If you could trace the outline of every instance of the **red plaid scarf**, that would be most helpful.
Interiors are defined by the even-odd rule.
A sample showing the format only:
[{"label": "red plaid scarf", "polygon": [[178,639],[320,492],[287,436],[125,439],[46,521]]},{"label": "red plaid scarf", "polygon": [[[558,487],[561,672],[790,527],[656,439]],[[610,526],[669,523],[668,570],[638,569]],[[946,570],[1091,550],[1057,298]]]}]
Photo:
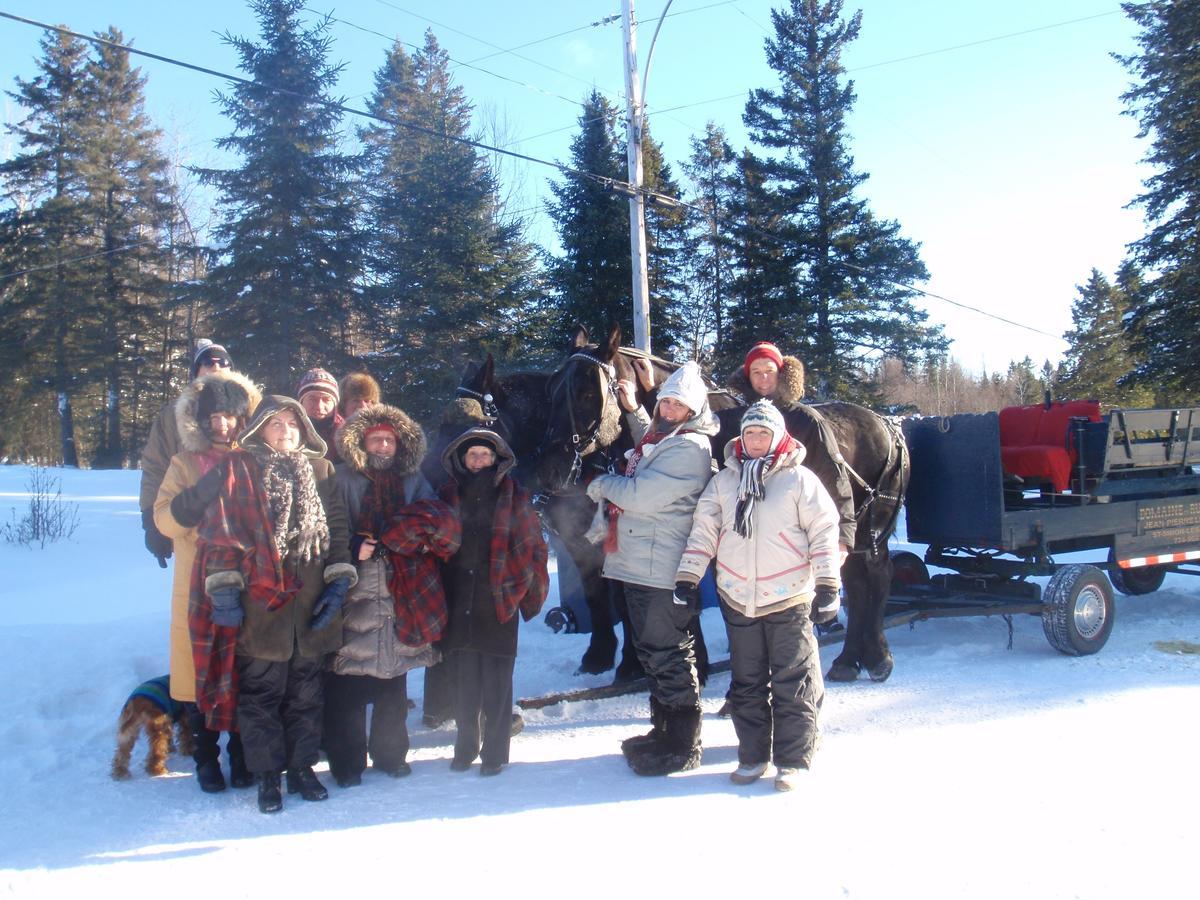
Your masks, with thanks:
[{"label": "red plaid scarf", "polygon": [[[638,466],[644,455],[644,448],[658,443],[673,433],[684,434],[691,430],[681,430],[677,432],[657,432],[648,430],[633,450],[627,462],[624,477],[634,477]],[[611,501],[607,501],[607,522],[608,526],[603,546],[605,554],[617,552],[619,544],[618,519],[623,510]]]},{"label": "red plaid scarf", "polygon": [[447,607],[437,559],[447,560],[461,544],[461,522],[448,504],[434,500],[420,500],[402,507],[393,514],[381,538],[393,570],[388,586],[394,602],[396,637],[407,646],[422,646],[440,638],[447,622]]},{"label": "red plaid scarf", "polygon": [[302,585],[294,575],[285,569],[275,547],[259,465],[249,453],[236,451],[226,454],[219,464],[225,469],[221,492],[197,527],[197,552],[191,578],[188,620],[197,682],[197,702],[211,730],[226,731],[234,727],[237,691],[235,658],[238,629],[214,625],[211,619],[211,601],[205,590],[205,578],[210,572],[237,571],[243,576],[243,603],[260,603],[270,610],[279,609],[294,597]]},{"label": "red plaid scarf", "polygon": [[[524,621],[529,621],[540,611],[548,592],[548,549],[542,533],[541,521],[533,507],[528,493],[510,477],[504,477],[499,487],[489,548],[489,582],[498,620],[502,623],[509,621],[519,608]],[[441,487],[441,495],[457,514],[461,504],[457,482],[451,478]]]}]

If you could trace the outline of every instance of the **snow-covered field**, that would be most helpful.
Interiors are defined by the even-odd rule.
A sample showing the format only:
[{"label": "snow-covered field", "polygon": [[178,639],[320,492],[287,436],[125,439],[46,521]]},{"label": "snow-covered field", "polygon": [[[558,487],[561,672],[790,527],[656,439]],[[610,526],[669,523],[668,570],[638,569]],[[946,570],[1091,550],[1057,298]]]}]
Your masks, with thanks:
[{"label": "snow-covered field", "polygon": [[[1196,897],[1200,656],[1165,654],[1155,641],[1200,642],[1200,582],[1170,575],[1161,591],[1143,598],[1118,597],[1117,626],[1101,654],[1072,660],[1051,650],[1035,617],[1019,618],[1011,651],[1000,619],[931,622],[890,632],[897,668],[888,683],[831,687],[823,713],[823,746],[801,789],[786,795],[773,791],[770,779],[740,789],[727,781],[737,753],[731,723],[715,716],[729,676],[716,675],[705,690],[704,766],[663,780],[638,778],[624,765],[617,742],[645,725],[644,695],[526,712],[527,728],[513,743],[513,763],[496,779],[449,771],[452,730],[427,731],[411,716],[413,776],[397,781],[368,772],[360,788],[330,788],[331,800],[316,805],[288,797],[279,816],[258,814],[253,790],[204,796],[195,786],[189,759],[173,758],[170,777],[115,783],[108,776],[117,713],[132,687],[167,670],[168,571],[160,570],[143,547],[136,502],[139,472],[60,472],[64,494],[80,505],[80,527],[73,539],[38,551],[0,543],[0,893],[23,897],[123,896],[218,897],[486,896],[491,897],[744,897],[756,892],[795,897]],[[520,697],[606,682],[572,675],[587,636],[555,635],[537,620],[524,626],[515,682]],[[27,468],[0,466],[0,521],[24,509]],[[703,620],[714,660],[727,655],[719,612],[708,609]],[[410,693],[420,696],[420,676],[410,679]]]}]

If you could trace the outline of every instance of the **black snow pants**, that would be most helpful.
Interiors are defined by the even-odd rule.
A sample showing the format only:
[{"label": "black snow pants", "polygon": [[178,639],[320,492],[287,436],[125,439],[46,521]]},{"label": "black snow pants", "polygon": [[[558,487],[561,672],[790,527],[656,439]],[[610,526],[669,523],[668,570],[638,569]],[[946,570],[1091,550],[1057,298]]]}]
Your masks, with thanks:
[{"label": "black snow pants", "polygon": [[481,756],[483,764],[508,764],[511,743],[514,657],[464,650],[454,650],[451,654],[454,690],[454,712],[457,729],[454,754],[455,761],[469,763]]},{"label": "black snow pants", "polygon": [[297,651],[288,661],[272,661],[238,655],[236,659],[238,678],[237,723],[242,739],[247,768],[255,774],[280,771],[285,768],[310,767],[318,763],[322,723],[322,658],[300,656]]},{"label": "black snow pants", "polygon": [[[344,675],[327,673],[325,684],[323,745],[334,777],[340,779],[350,775],[360,775],[366,768],[368,751],[376,769],[393,773],[405,761],[410,745],[406,722],[408,712],[407,699],[407,675],[385,679],[364,675]],[[372,705],[369,738],[366,706]]]},{"label": "black snow pants", "polygon": [[624,587],[625,599],[633,629],[635,648],[651,684],[651,693],[664,707],[672,709],[699,708],[699,685],[694,648],[694,638],[688,627],[692,617],[686,606],[673,603],[673,590],[626,583]]},{"label": "black snow pants", "polygon": [[732,718],[739,744],[739,764],[752,765],[773,760],[777,767],[810,768],[818,733],[818,713],[823,700],[824,690],[817,645],[809,618],[809,606],[804,604],[756,618],[747,617],[735,611],[722,601],[721,606],[728,634],[732,677],[729,698]]}]

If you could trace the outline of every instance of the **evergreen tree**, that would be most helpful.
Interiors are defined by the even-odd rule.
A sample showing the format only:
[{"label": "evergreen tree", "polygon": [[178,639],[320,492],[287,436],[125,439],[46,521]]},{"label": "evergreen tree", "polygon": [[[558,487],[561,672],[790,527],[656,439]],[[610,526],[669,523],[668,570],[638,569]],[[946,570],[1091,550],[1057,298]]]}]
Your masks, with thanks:
[{"label": "evergreen tree", "polygon": [[1138,38],[1140,53],[1119,58],[1140,82],[1123,95],[1129,111],[1141,123],[1140,137],[1153,137],[1146,159],[1158,172],[1144,183],[1146,190],[1135,202],[1143,207],[1153,228],[1132,246],[1137,264],[1147,273],[1156,273],[1135,299],[1127,322],[1135,350],[1141,355],[1135,375],[1144,386],[1196,393],[1200,388],[1200,350],[1194,338],[1200,330],[1200,242],[1197,238],[1197,224],[1200,220],[1200,41],[1200,0],[1156,0],[1144,3],[1123,3],[1123,9],[1142,30]]},{"label": "evergreen tree", "polygon": [[355,160],[341,151],[340,114],[330,96],[342,67],[328,63],[331,40],[328,19],[307,26],[299,17],[305,0],[252,0],[260,29],[260,42],[226,33],[225,40],[233,46],[251,83],[239,83],[217,99],[235,129],[216,144],[241,156],[241,165],[229,170],[198,169],[202,181],[218,189],[221,220],[214,233],[224,251],[207,275],[213,311],[212,331],[246,370],[272,390],[290,394],[300,373],[317,364],[339,372],[348,361],[351,317],[355,310],[361,255],[351,179]]},{"label": "evergreen tree", "polygon": [[[144,115],[144,75],[129,66],[129,53],[101,43],[87,66],[84,174],[87,193],[85,201],[99,254],[84,265],[96,312],[95,328],[86,341],[92,369],[103,379],[103,403],[92,462],[96,467],[114,467],[136,462],[153,411],[165,400],[152,367],[146,366],[147,339],[163,317],[171,268],[166,229],[173,213],[167,161],[160,149],[161,134]],[[98,36],[112,43],[124,44],[122,33],[111,28]]]},{"label": "evergreen tree", "polygon": [[[613,192],[593,178],[568,173],[550,188],[555,198],[547,204],[547,210],[556,227],[563,255],[548,261],[546,278],[551,289],[548,340],[553,349],[562,347],[569,328],[579,322],[594,331],[618,323],[625,334],[632,334],[631,267],[627,198]],[[625,155],[618,147],[614,128],[619,114],[604,96],[595,91],[585,101],[579,118],[580,130],[571,143],[569,166],[574,170],[625,182],[627,178]]]},{"label": "evergreen tree", "polygon": [[851,357],[862,350],[882,351],[906,361],[946,350],[939,329],[926,324],[927,316],[911,303],[916,292],[902,285],[928,278],[916,244],[902,237],[898,223],[876,218],[856,194],[868,175],[855,170],[844,123],[855,99],[853,83],[845,80],[840,54],[859,35],[861,12],[842,20],[842,0],[791,0],[784,9],[771,12],[775,35],[766,41],[767,62],[780,76],[779,90],[755,89],[747,103],[744,119],[753,141],[766,151],[755,166],[762,173],[764,198],[779,220],[773,234],[781,244],[792,275],[787,290],[768,282],[756,302],[753,291],[742,291],[740,303],[762,302],[771,308],[761,316],[772,328],[754,339],[772,338],[803,355],[819,394],[851,396],[865,391],[863,375]]},{"label": "evergreen tree", "polygon": [[[688,288],[688,223],[686,207],[663,205],[650,198],[645,203],[645,223],[647,250],[647,272],[652,348],[657,354],[670,358],[684,352],[686,347],[686,296]],[[643,128],[643,187],[648,191],[668,197],[681,198],[681,191],[665,158],[661,144],[651,139],[648,125]],[[629,230],[628,201],[625,205],[626,236]],[[632,298],[632,273],[627,291]],[[630,320],[632,316],[632,299],[630,299]]]},{"label": "evergreen tree", "polygon": [[692,153],[683,168],[690,182],[691,207],[688,211],[689,242],[685,253],[689,262],[684,319],[689,327],[684,340],[688,357],[710,361],[715,348],[724,344],[725,309],[728,304],[733,276],[733,243],[732,222],[736,169],[736,160],[722,128],[709,121],[703,136],[691,140]]},{"label": "evergreen tree", "polygon": [[8,127],[21,149],[0,166],[0,177],[8,206],[0,218],[0,265],[0,381],[4,386],[6,431],[28,415],[53,404],[59,417],[58,452],[64,466],[78,466],[79,457],[72,404],[90,380],[84,341],[87,325],[95,320],[95,310],[79,261],[96,250],[88,241],[88,224],[85,210],[84,137],[86,48],[83,42],[52,32],[40,42],[39,74],[31,80],[16,79],[17,90],[9,94],[26,112],[25,119]]},{"label": "evergreen tree", "polygon": [[412,413],[428,417],[451,395],[464,362],[491,351],[502,357],[517,352],[524,308],[530,303],[532,254],[521,236],[521,222],[501,222],[495,177],[487,160],[460,139],[470,136],[472,106],[450,75],[449,58],[429,31],[423,48],[410,57],[397,41],[376,76],[370,112],[396,123],[416,123],[445,137],[396,125],[373,124],[358,131],[365,148],[363,189],[369,265],[365,296],[379,347],[371,363]]},{"label": "evergreen tree", "polygon": [[[1078,295],[1072,305],[1073,328],[1064,335],[1070,346],[1065,356],[1060,389],[1064,395],[1074,399],[1097,399],[1106,405],[1119,406],[1141,406],[1153,400],[1147,391],[1122,382],[1135,368],[1136,359],[1130,352],[1123,324],[1127,298],[1119,286],[1114,285],[1096,269],[1092,269],[1088,282],[1077,287]],[[1127,265],[1117,281],[1136,282],[1136,273]]]}]

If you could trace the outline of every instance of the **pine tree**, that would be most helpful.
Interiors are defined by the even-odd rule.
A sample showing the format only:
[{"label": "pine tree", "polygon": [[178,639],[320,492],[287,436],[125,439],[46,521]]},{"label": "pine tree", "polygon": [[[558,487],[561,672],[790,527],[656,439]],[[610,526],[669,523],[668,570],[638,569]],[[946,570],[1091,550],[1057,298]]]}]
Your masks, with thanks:
[{"label": "pine tree", "polygon": [[1164,388],[1195,394],[1200,388],[1200,350],[1194,337],[1200,332],[1200,242],[1197,238],[1197,224],[1200,220],[1200,36],[1200,0],[1157,0],[1145,3],[1125,3],[1122,8],[1141,29],[1138,54],[1118,58],[1140,81],[1123,95],[1129,113],[1141,123],[1140,137],[1152,137],[1152,146],[1145,159],[1158,171],[1144,183],[1146,190],[1135,202],[1143,207],[1153,228],[1132,246],[1136,262],[1145,273],[1156,273],[1134,300],[1127,323],[1135,351],[1141,356],[1136,373],[1139,382],[1160,392]]},{"label": "pine tree", "polygon": [[82,275],[81,259],[96,251],[88,240],[88,224],[85,211],[84,140],[86,46],[80,41],[57,33],[47,34],[40,43],[39,74],[31,80],[16,79],[17,90],[8,94],[27,112],[24,120],[7,128],[20,145],[20,152],[0,165],[0,177],[8,204],[0,219],[0,244],[3,248],[0,294],[0,382],[4,383],[6,431],[14,419],[22,432],[21,418],[56,407],[59,421],[57,452],[65,466],[79,465],[73,402],[93,377],[86,366],[82,326],[95,319],[91,295]]},{"label": "pine tree", "polygon": [[1097,399],[1107,406],[1141,406],[1153,401],[1147,390],[1127,384],[1127,377],[1133,372],[1137,359],[1130,351],[1123,323],[1128,299],[1120,286],[1122,282],[1131,286],[1137,282],[1136,270],[1126,264],[1118,276],[1118,285],[1113,285],[1098,269],[1093,269],[1086,284],[1077,286],[1078,295],[1072,305],[1072,329],[1064,335],[1069,345],[1064,361],[1060,390],[1067,396],[1076,399]]},{"label": "pine tree", "polygon": [[[743,116],[752,140],[766,152],[756,163],[763,176],[763,194],[779,220],[774,233],[793,272],[789,288],[767,282],[760,301],[771,308],[762,316],[773,328],[755,339],[772,338],[803,356],[821,395],[860,396],[867,386],[853,355],[881,351],[906,361],[946,350],[939,329],[926,324],[927,315],[911,304],[916,291],[904,286],[928,277],[915,244],[901,236],[898,222],[877,219],[857,195],[868,175],[855,170],[845,126],[855,98],[852,82],[845,80],[840,54],[860,34],[861,12],[842,20],[842,0],[791,0],[784,9],[771,12],[775,35],[766,41],[767,62],[780,76],[779,90],[754,89]],[[756,292],[743,290],[740,303],[754,303]]]},{"label": "pine tree", "polygon": [[[646,261],[652,347],[655,353],[669,358],[684,354],[687,344],[686,295],[688,288],[688,230],[687,209],[682,206],[663,205],[650,197],[645,204],[645,223],[647,250]],[[649,192],[673,198],[682,198],[682,193],[663,152],[662,145],[652,138],[647,124],[643,129],[643,187]],[[626,203],[626,231],[628,236],[628,203]],[[632,274],[628,292],[632,296]]]},{"label": "pine tree", "polygon": [[[632,334],[631,266],[627,199],[589,177],[567,173],[560,182],[551,184],[554,199],[547,204],[548,212],[556,227],[563,254],[547,262],[547,280],[551,289],[548,340],[552,347],[560,348],[569,329],[578,322],[595,331],[618,323],[626,334]],[[614,128],[619,114],[604,96],[595,91],[585,100],[579,119],[580,130],[571,143],[569,165],[573,170],[625,182],[626,178],[625,152],[619,151]]]},{"label": "pine tree", "polygon": [[410,56],[397,41],[376,76],[369,112],[395,123],[415,123],[437,135],[394,124],[373,124],[358,131],[365,148],[363,187],[369,266],[365,298],[378,345],[371,364],[412,413],[428,417],[451,395],[464,362],[490,351],[502,356],[515,352],[524,307],[530,302],[532,253],[521,237],[521,223],[500,221],[496,180],[487,160],[461,140],[470,135],[472,106],[451,77],[449,60],[431,31],[426,34],[423,48]]},{"label": "pine tree", "polygon": [[[103,405],[92,462],[95,467],[116,467],[136,461],[151,415],[166,398],[155,383],[153,368],[145,365],[146,339],[164,315],[171,272],[170,251],[166,241],[168,223],[172,215],[172,190],[167,175],[168,162],[160,150],[162,135],[144,115],[144,75],[129,66],[129,53],[101,43],[87,66],[84,176],[87,192],[86,203],[99,254],[86,263],[86,276],[92,288],[96,313],[95,328],[86,339],[92,367],[103,380]],[[98,36],[111,43],[124,44],[122,33],[111,28]]]},{"label": "pine tree", "polygon": [[703,135],[691,140],[692,152],[683,169],[690,182],[690,208],[687,214],[689,241],[686,253],[689,262],[684,320],[689,326],[685,339],[688,357],[710,362],[715,349],[724,344],[725,316],[733,280],[733,213],[736,170],[736,160],[722,128],[709,121]]},{"label": "pine tree", "polygon": [[340,113],[330,96],[342,67],[328,63],[331,41],[328,19],[307,26],[299,17],[305,0],[252,0],[260,29],[260,42],[226,33],[225,40],[233,46],[251,83],[239,83],[217,99],[235,129],[216,144],[241,156],[241,165],[229,170],[198,169],[202,181],[218,189],[221,220],[214,232],[223,252],[208,274],[215,336],[224,343],[242,368],[264,382],[270,391],[292,392],[298,376],[312,365],[340,371],[349,359],[350,324],[356,301],[361,258],[352,179],[354,159],[341,151]]}]

